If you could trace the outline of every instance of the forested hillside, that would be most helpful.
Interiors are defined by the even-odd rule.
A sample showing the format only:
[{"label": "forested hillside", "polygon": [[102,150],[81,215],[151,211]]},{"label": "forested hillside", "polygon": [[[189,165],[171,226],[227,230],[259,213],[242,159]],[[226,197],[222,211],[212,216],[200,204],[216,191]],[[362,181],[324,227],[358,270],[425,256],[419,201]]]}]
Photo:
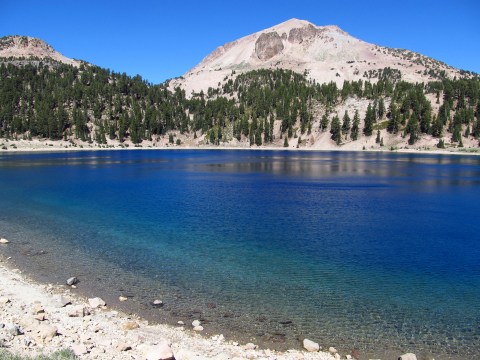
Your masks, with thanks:
[{"label": "forested hillside", "polygon": [[[232,144],[287,146],[294,138],[298,147],[311,146],[322,134],[327,133],[336,146],[374,136],[378,146],[390,146],[382,140],[385,134],[393,134],[413,145],[423,137],[436,138],[435,145],[461,147],[466,140],[478,146],[480,135],[480,81],[478,77],[470,79],[441,80],[424,84],[413,84],[402,81],[396,72],[387,68],[378,70],[376,78],[351,82],[345,81],[341,89],[335,83],[317,84],[307,79],[308,74],[298,74],[288,70],[257,70],[235,76],[234,72],[226,79],[223,86],[187,97],[184,91],[179,88],[169,90],[168,84],[151,85],[139,76],[133,77],[85,64],[78,67],[54,62],[48,63],[36,62],[17,64],[7,61],[0,63],[0,137],[9,140],[38,138],[110,145],[126,143],[140,144],[144,141],[154,142],[167,136],[170,143],[181,144],[186,135],[197,145],[207,144],[214,145],[225,143]],[[346,108],[345,103],[352,103],[360,105]]]}]

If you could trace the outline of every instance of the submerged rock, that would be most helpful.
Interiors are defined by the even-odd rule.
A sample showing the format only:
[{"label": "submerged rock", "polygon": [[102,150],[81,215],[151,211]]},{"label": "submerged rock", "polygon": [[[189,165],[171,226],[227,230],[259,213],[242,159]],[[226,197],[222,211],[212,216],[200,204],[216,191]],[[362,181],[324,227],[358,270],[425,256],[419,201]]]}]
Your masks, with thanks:
[{"label": "submerged rock", "polygon": [[200,324],[202,323],[198,320],[194,320],[192,323],[192,326],[195,327],[202,325]]},{"label": "submerged rock", "polygon": [[315,342],[308,339],[304,339],[303,342],[303,346],[307,351],[312,352],[317,352],[321,349],[320,348],[319,344]]},{"label": "submerged rock", "polygon": [[337,352],[336,348],[332,347],[329,347],[329,353],[333,355],[337,353],[338,351]]},{"label": "submerged rock", "polygon": [[67,285],[71,286],[77,284],[79,281],[77,277],[71,277],[66,281]]}]

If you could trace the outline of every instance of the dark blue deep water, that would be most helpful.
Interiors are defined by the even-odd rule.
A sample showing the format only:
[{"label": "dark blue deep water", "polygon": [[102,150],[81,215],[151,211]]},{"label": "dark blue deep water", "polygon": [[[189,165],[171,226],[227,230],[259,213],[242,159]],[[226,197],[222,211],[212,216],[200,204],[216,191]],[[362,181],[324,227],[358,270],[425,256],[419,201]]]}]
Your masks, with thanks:
[{"label": "dark blue deep water", "polygon": [[[12,241],[0,251],[12,257],[38,280],[63,283],[66,277],[77,275],[81,280],[78,291],[107,298],[112,305],[142,314],[152,320],[173,323],[201,318],[208,334],[224,332],[225,336],[281,349],[298,347],[303,336],[316,340],[324,347],[335,346],[346,352],[358,347],[361,353],[386,357],[404,351],[435,355],[436,359],[476,358],[480,353],[480,157],[383,153],[249,151],[151,151],[145,150],[34,154],[0,154],[0,235]],[[148,302],[160,297],[166,304],[160,309],[153,309]],[[119,295],[131,296],[127,304],[116,304]]]}]

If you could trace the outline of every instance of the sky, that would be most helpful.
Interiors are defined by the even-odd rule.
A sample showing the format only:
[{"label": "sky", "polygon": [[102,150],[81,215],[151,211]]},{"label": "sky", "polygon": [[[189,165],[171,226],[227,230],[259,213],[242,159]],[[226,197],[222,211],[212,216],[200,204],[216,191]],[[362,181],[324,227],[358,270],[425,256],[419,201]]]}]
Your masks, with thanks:
[{"label": "sky", "polygon": [[247,35],[270,27],[292,18],[307,20],[317,25],[337,25],[351,35],[364,41],[384,46],[408,49],[435,58],[455,67],[480,73],[480,0],[431,0],[374,1],[316,0],[272,1],[268,0],[220,1],[161,0],[155,1],[132,0],[100,1],[78,1],[64,0],[36,1],[0,0],[0,36],[13,35],[26,35],[40,38],[67,57],[84,60],[96,65],[133,76],[138,74],[151,83],[157,84],[174,77],[181,76],[219,46]]}]

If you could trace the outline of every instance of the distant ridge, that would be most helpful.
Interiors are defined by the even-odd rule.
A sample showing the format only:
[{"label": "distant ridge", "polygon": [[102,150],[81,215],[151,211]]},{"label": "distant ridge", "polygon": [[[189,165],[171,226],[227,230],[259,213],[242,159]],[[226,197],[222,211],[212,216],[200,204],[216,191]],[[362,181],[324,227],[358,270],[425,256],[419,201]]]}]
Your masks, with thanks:
[{"label": "distant ridge", "polygon": [[47,43],[40,39],[28,36],[11,35],[0,38],[0,58],[11,59],[17,59],[21,58],[27,60],[31,59],[36,60],[42,60],[46,59],[55,61],[66,64],[77,66],[82,62],[69,58],[56,51]]}]

